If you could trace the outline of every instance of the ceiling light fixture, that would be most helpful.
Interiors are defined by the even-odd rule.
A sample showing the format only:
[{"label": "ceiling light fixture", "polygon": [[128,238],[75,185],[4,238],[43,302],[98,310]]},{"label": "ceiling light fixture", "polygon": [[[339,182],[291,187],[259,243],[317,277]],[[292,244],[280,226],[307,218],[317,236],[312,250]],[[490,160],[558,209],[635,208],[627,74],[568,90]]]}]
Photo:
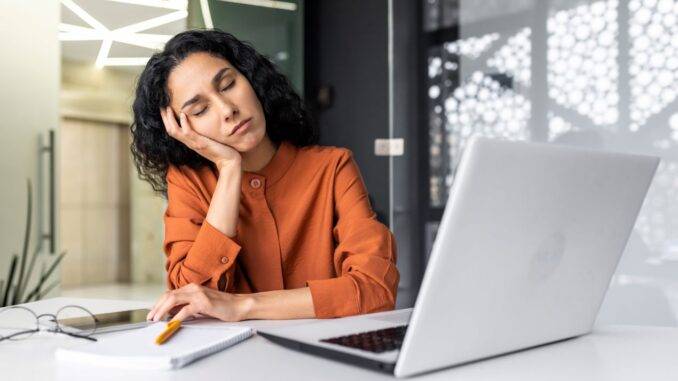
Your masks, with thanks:
[{"label": "ceiling light fixture", "polygon": [[122,3],[152,7],[180,10],[187,10],[187,0],[107,0],[113,2]]},{"label": "ceiling light fixture", "polygon": [[295,3],[279,1],[271,0],[220,0],[225,2],[263,7],[272,8],[291,11],[297,11],[297,4]]},{"label": "ceiling light fixture", "polygon": [[144,65],[150,57],[126,57],[116,58],[108,56],[113,42],[118,42],[154,50],[161,49],[172,36],[161,34],[139,33],[149,29],[186,19],[188,14],[186,8],[187,0],[107,0],[114,2],[153,7],[173,10],[174,12],[169,13],[119,28],[111,30],[78,5],[72,0],[61,0],[62,4],[91,27],[82,26],[65,23],[59,23],[59,41],[102,41],[96,60],[96,66],[100,68],[104,66]]},{"label": "ceiling light fixture", "polygon": [[203,16],[203,20],[206,28],[210,29],[214,28],[211,14],[208,2],[208,0],[200,0],[201,11]]}]

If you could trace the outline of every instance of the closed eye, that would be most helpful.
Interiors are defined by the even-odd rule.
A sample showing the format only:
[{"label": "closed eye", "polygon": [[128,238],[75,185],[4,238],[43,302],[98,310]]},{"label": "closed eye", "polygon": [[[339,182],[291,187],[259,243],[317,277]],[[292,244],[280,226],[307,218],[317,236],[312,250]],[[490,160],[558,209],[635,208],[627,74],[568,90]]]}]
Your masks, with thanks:
[{"label": "closed eye", "polygon": [[[235,80],[234,80],[228,84],[228,85],[221,89],[222,92],[227,90],[233,87],[235,83]],[[206,107],[204,108],[198,112],[193,114],[193,116],[200,116],[203,114],[207,111],[208,107]]]},{"label": "closed eye", "polygon": [[227,90],[231,88],[231,86],[232,88],[235,82],[235,80],[234,80],[225,87],[221,89],[222,92]]}]

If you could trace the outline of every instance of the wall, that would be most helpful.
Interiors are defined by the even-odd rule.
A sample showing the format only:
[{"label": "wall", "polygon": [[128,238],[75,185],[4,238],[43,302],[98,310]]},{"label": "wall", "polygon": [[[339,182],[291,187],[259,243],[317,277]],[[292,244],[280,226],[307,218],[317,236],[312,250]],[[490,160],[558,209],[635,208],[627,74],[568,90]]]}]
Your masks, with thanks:
[{"label": "wall", "polygon": [[[6,278],[11,253],[20,252],[22,243],[25,220],[26,190],[26,178],[31,178],[35,185],[42,186],[47,183],[38,181],[38,137],[51,128],[58,128],[59,46],[57,39],[57,31],[59,20],[59,2],[55,0],[42,1],[4,0],[0,4],[0,35],[4,36],[0,41],[2,56],[0,63],[0,81],[3,89],[0,93],[0,114],[2,118],[1,130],[0,169],[2,180],[0,187],[0,262],[0,278]],[[35,198],[34,221],[44,211]],[[37,227],[33,232],[34,238],[37,233]]]},{"label": "wall", "polygon": [[[388,1],[311,1],[306,4],[305,79],[306,97],[311,105],[320,128],[321,144],[346,147],[352,150],[372,200],[372,205],[382,222],[389,226],[389,174],[388,157],[378,157],[374,155],[374,139],[389,137],[388,38]],[[330,86],[334,92],[331,106],[327,108],[319,107],[316,97],[321,86]]]},{"label": "wall", "polygon": [[[86,119],[106,123],[114,123],[129,126],[133,119],[131,108],[137,79],[142,67],[116,68],[107,68],[97,69],[91,62],[79,62],[63,60],[62,87],[60,103],[62,117]],[[136,168],[133,167],[130,158],[129,179],[129,224],[120,229],[129,229],[131,246],[130,251],[130,274],[119,274],[118,279],[131,281],[135,283],[164,283],[164,255],[162,251],[163,228],[162,219],[166,201],[152,192],[148,184],[138,179]],[[123,144],[129,146],[130,140]],[[130,154],[128,149],[125,153]]]},{"label": "wall", "polygon": [[113,68],[105,67],[100,69],[95,67],[94,62],[82,62],[64,59],[62,63],[61,74],[61,90],[59,94],[59,111],[61,116],[91,120],[125,124],[130,124],[132,119],[131,106],[133,99],[135,82],[140,70],[136,68]]}]

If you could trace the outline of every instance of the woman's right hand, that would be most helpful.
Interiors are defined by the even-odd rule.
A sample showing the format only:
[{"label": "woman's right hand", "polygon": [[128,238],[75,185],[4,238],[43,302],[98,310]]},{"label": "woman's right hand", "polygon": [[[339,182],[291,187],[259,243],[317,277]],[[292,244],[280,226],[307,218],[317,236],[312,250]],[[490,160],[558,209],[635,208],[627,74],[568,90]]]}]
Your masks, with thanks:
[{"label": "woman's right hand", "polygon": [[185,114],[180,113],[180,125],[176,120],[173,110],[169,107],[159,110],[167,133],[173,138],[177,139],[188,147],[215,164],[220,171],[224,165],[234,164],[241,165],[241,154],[233,148],[227,145],[200,134],[193,130]]},{"label": "woman's right hand", "polygon": [[216,229],[230,237],[234,237],[237,233],[237,226],[241,188],[242,164],[242,158],[239,152],[230,146],[216,141],[193,130],[188,121],[186,115],[182,113],[180,119],[180,125],[176,120],[172,109],[168,107],[160,111],[163,122],[167,132],[172,138],[176,139],[191,149],[215,164],[219,172],[217,184],[205,219]]}]

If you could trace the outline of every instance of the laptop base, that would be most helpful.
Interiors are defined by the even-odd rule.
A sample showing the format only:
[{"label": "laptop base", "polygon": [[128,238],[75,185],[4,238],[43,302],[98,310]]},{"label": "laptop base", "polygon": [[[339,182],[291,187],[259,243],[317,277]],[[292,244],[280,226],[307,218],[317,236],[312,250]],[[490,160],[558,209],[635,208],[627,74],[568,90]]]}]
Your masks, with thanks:
[{"label": "laptop base", "polygon": [[343,362],[349,364],[393,375],[394,373],[395,363],[388,363],[366,358],[340,351],[331,350],[326,348],[305,343],[282,337],[263,332],[258,332],[257,334],[271,341],[288,348],[299,351]]}]

